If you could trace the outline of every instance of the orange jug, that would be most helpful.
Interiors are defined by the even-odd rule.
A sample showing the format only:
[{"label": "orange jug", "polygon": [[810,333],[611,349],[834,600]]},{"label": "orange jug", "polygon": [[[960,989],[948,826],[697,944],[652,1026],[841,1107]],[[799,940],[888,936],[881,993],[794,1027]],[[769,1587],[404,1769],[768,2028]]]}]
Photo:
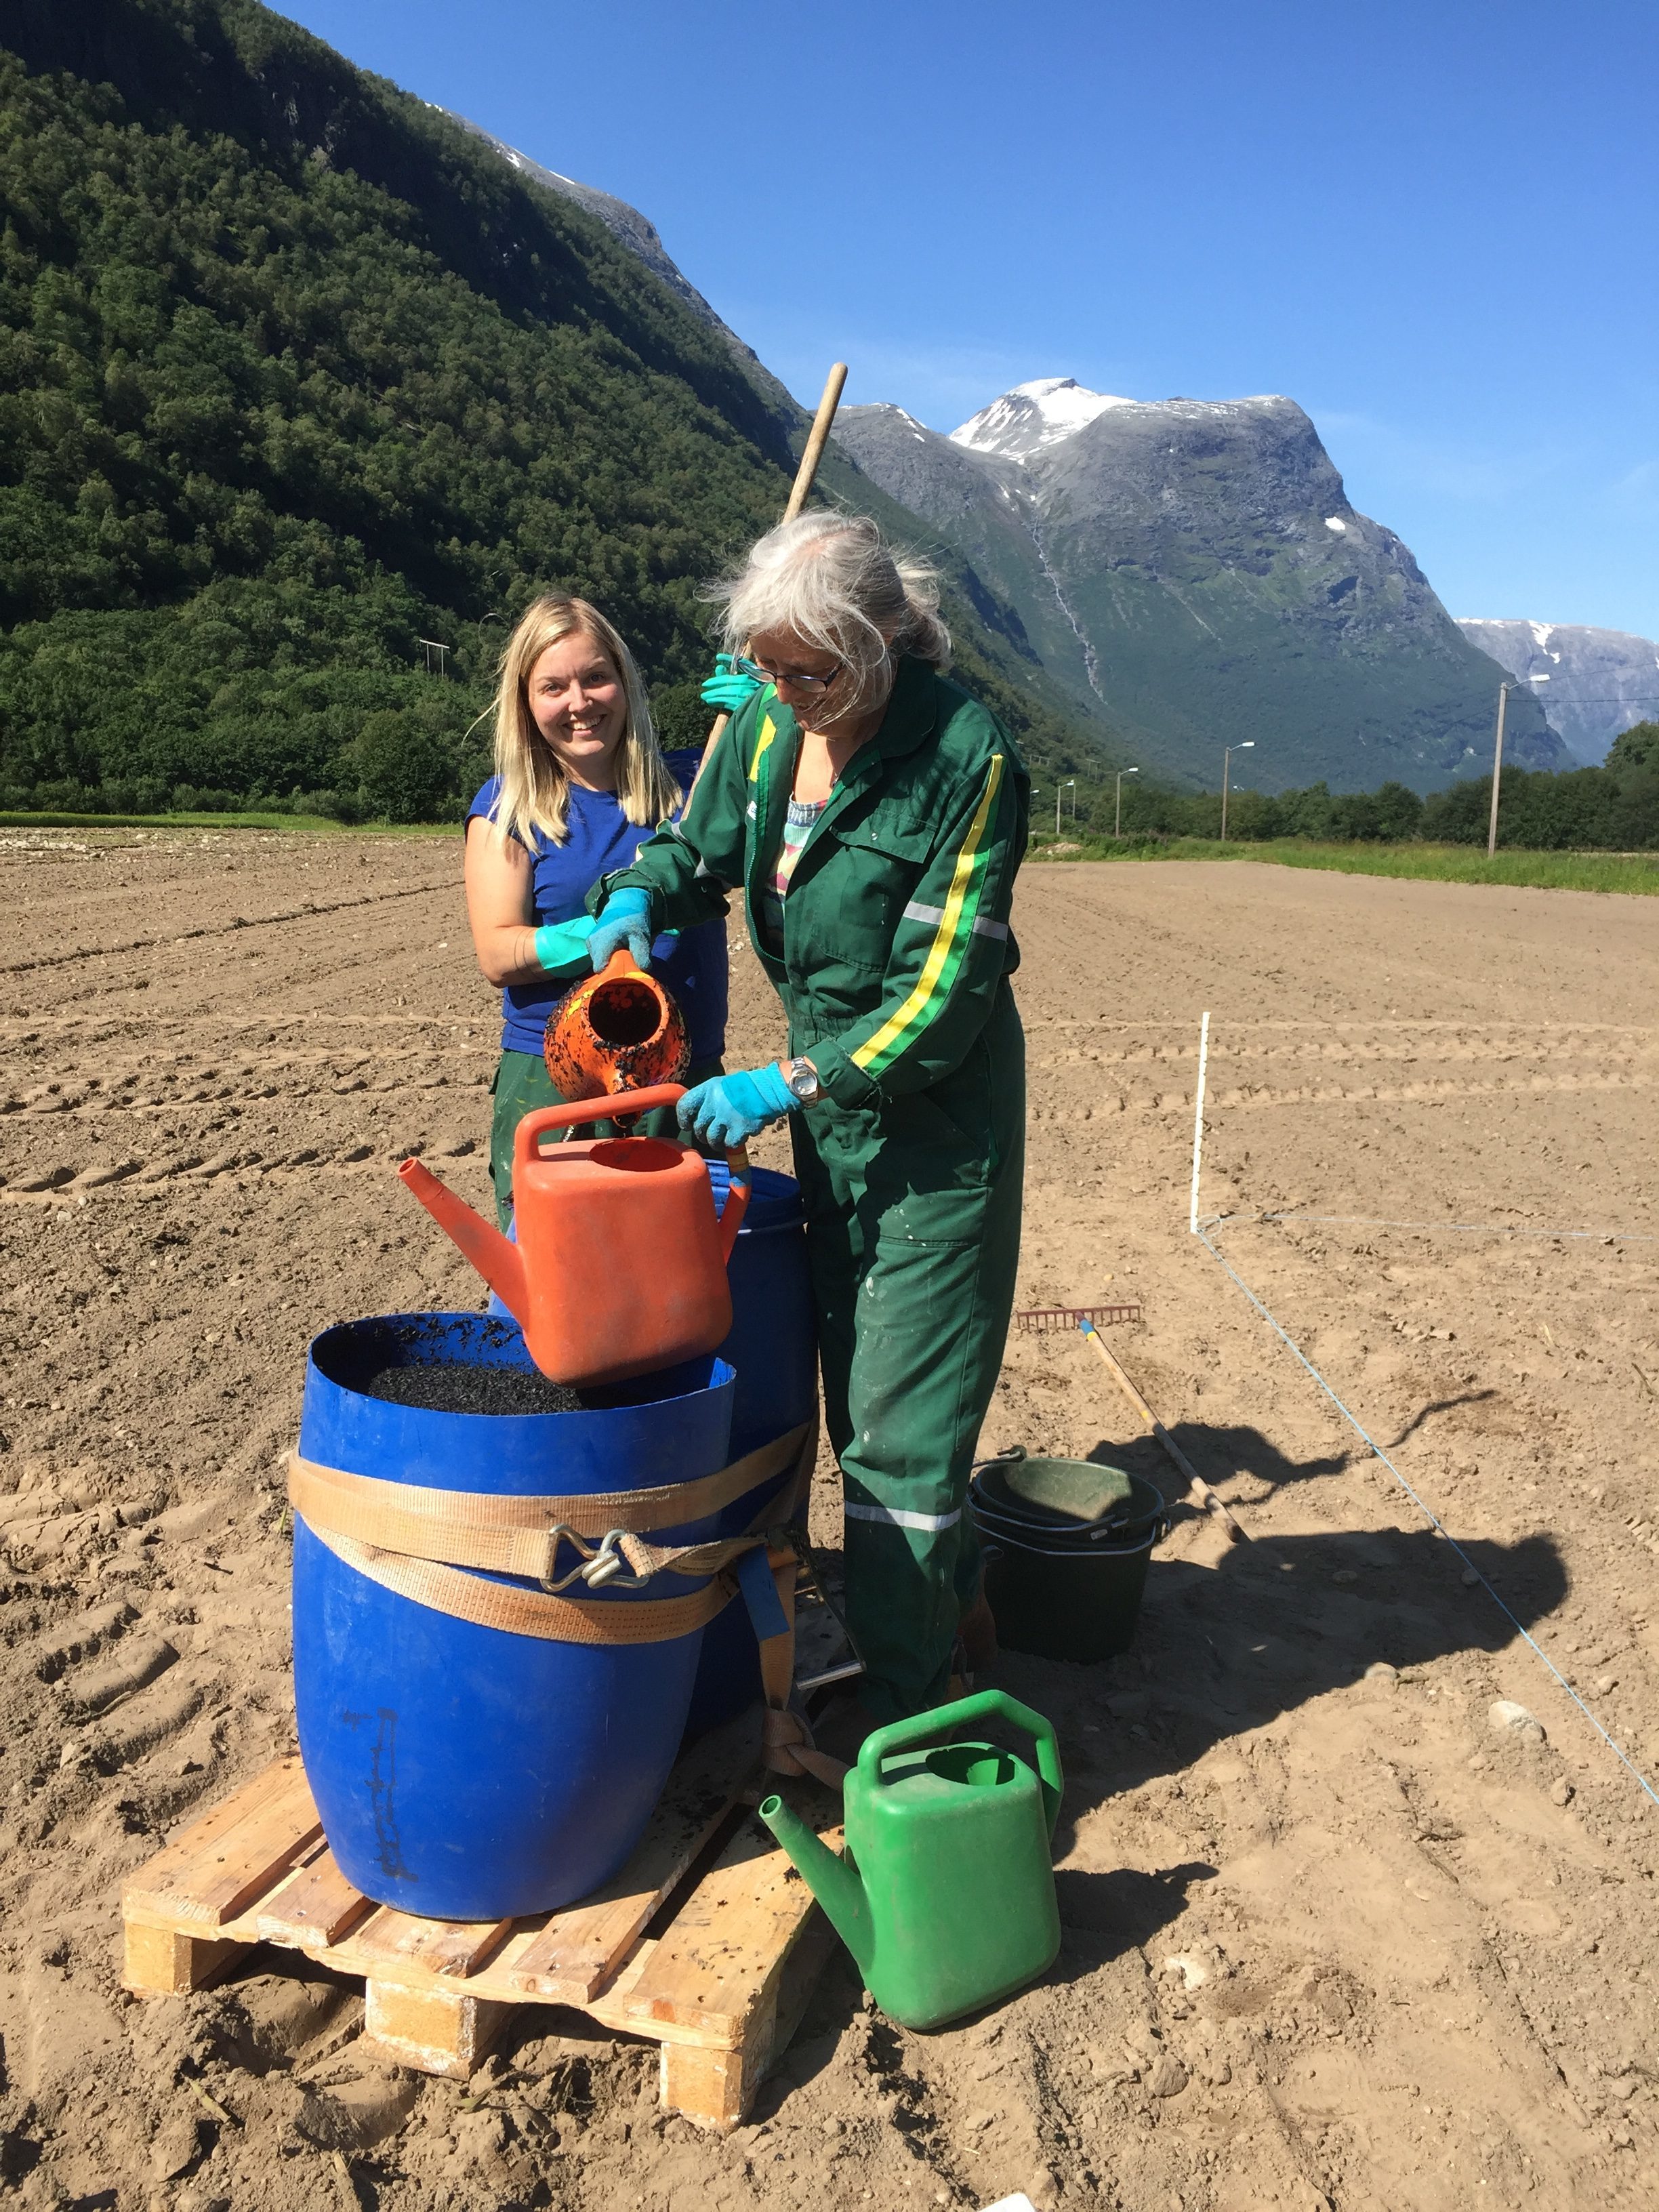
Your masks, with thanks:
[{"label": "orange jug", "polygon": [[[576,1101],[538,1110],[521,1119],[515,1135],[513,1182],[516,1243],[509,1241],[415,1159],[401,1163],[397,1172],[519,1320],[536,1367],[555,1381],[580,1386],[619,1382],[714,1350],[731,1330],[732,1310],[726,1270],[747,1206],[751,1174],[743,1149],[727,1152],[732,1181],[724,1212],[717,1216],[707,1164],[695,1151],[663,1139],[624,1136],[540,1147],[544,1134],[617,1114],[621,1100]],[[630,1115],[674,1104],[685,1092],[680,1085],[665,1085],[626,1095]]]},{"label": "orange jug", "polygon": [[691,1052],[685,1023],[676,1000],[655,978],[638,969],[625,947],[616,953],[602,972],[580,983],[567,994],[545,1029],[544,1059],[554,1089],[567,1101],[584,1100],[636,1088],[677,1083],[687,1073]]}]

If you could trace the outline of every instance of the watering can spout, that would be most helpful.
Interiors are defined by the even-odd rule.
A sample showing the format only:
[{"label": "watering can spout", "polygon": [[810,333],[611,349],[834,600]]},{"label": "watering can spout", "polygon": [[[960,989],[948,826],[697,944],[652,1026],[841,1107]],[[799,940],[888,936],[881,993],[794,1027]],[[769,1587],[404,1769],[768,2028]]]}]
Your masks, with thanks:
[{"label": "watering can spout", "polygon": [[407,1188],[422,1203],[523,1327],[529,1304],[524,1265],[520,1249],[417,1160],[411,1158],[400,1163],[397,1172]]},{"label": "watering can spout", "polygon": [[784,1849],[861,1969],[867,1973],[874,1958],[875,1941],[873,1923],[863,1882],[854,1868],[828,1848],[814,1831],[779,1796],[769,1796],[758,1808],[759,1816]]}]

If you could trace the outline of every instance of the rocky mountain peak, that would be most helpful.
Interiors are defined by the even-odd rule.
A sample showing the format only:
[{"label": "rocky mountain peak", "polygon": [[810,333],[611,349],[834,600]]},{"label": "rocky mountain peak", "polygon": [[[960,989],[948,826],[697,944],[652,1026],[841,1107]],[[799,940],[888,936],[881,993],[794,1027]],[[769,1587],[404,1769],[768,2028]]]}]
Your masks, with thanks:
[{"label": "rocky mountain peak", "polygon": [[1106,410],[1136,404],[1127,398],[1093,392],[1070,377],[1039,379],[1012,387],[949,434],[952,442],[973,451],[1001,455],[1019,461],[1069,438]]},{"label": "rocky mountain peak", "polygon": [[1572,755],[1575,764],[1600,765],[1614,738],[1639,720],[1659,718],[1659,642],[1649,638],[1603,628],[1547,623],[1527,619],[1462,618],[1458,625],[1466,637],[1504,670],[1525,684]]},{"label": "rocky mountain peak", "polygon": [[[1261,744],[1251,768],[1270,788],[1326,779],[1337,789],[1370,788],[1390,775],[1426,790],[1454,775],[1479,774],[1487,757],[1498,671],[1452,623],[1409,550],[1392,532],[1356,510],[1310,416],[1285,395],[1141,402],[1091,391],[1071,378],[1043,378],[1006,392],[944,439],[895,407],[844,409],[836,434],[868,476],[959,550],[1006,611],[1000,623],[1090,714],[1167,772],[1212,778],[1220,743],[1248,732]],[[1529,690],[1510,698],[1511,758],[1527,766],[1558,766],[1566,755]]]}]

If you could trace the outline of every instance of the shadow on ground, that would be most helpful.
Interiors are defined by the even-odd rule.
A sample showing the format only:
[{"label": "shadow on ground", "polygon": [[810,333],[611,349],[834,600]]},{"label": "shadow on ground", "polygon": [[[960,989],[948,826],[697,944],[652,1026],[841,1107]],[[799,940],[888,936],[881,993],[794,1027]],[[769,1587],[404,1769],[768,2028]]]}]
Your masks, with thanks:
[{"label": "shadow on ground", "polygon": [[[1226,1486],[1234,1477],[1249,1477],[1270,1493],[1306,1481],[1333,1476],[1371,1461],[1371,1452],[1358,1439],[1340,1449],[1301,1461],[1290,1460],[1257,1429],[1246,1425],[1215,1425],[1188,1421],[1176,1424],[1169,1433],[1202,1478],[1213,1486]],[[1091,1461],[1124,1467],[1166,1491],[1179,1490],[1180,1478],[1157,1439],[1146,1435],[1124,1441],[1100,1438],[1085,1455]],[[1499,1394],[1483,1389],[1425,1403],[1387,1442],[1391,1451],[1442,1415],[1494,1399]]]},{"label": "shadow on ground", "polygon": [[[1429,1528],[1416,1532],[1368,1531],[1269,1537],[1230,1547],[1213,1567],[1154,1555],[1133,1650],[1103,1664],[1083,1666],[1004,1651],[994,1679],[1054,1722],[1060,1735],[1068,1785],[1055,1855],[1066,1855],[1073,1822],[1114,1793],[1192,1766],[1224,1738],[1260,1729],[1329,1692],[1351,1686],[1378,1660],[1404,1670],[1468,1650],[1495,1654],[1514,1640],[1514,1627],[1482,1588],[1462,1583],[1463,1559]],[[1565,1564],[1550,1538],[1533,1535],[1511,1545],[1474,1540],[1462,1549],[1527,1627],[1559,1604],[1569,1586]]]}]

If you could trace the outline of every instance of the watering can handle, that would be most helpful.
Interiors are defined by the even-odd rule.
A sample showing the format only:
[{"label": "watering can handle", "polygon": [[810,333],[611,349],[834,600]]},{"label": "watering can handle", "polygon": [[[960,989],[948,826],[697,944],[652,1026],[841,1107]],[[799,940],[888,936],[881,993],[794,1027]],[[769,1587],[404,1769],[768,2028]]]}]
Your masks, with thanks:
[{"label": "watering can handle", "polygon": [[[971,1722],[994,1717],[1002,1718],[1034,1738],[1049,1832],[1054,1833],[1064,1783],[1054,1727],[1046,1717],[994,1688],[976,1693],[948,1707],[949,1724],[953,1732]],[[867,1784],[879,1785],[881,1760],[892,1753],[921,1745],[938,1736],[943,1714],[938,1709],[900,1721],[878,1730],[866,1739],[859,1754],[858,1771]]]},{"label": "watering can handle", "polygon": [[634,1115],[675,1105],[686,1092],[684,1085],[667,1084],[634,1091],[570,1102],[534,1110],[520,1120],[514,1136],[514,1171],[536,1155],[541,1135],[554,1130],[575,1127],[599,1121]]},{"label": "watering can handle", "polygon": [[[669,1084],[597,1098],[568,1102],[536,1110],[520,1119],[514,1134],[514,1175],[521,1165],[536,1156],[542,1135],[550,1131],[645,1113],[675,1105],[686,1093],[684,1085]],[[727,1200],[720,1219],[721,1261],[729,1261],[751,1195],[751,1170],[745,1146],[729,1149],[726,1155],[730,1179]]]}]

